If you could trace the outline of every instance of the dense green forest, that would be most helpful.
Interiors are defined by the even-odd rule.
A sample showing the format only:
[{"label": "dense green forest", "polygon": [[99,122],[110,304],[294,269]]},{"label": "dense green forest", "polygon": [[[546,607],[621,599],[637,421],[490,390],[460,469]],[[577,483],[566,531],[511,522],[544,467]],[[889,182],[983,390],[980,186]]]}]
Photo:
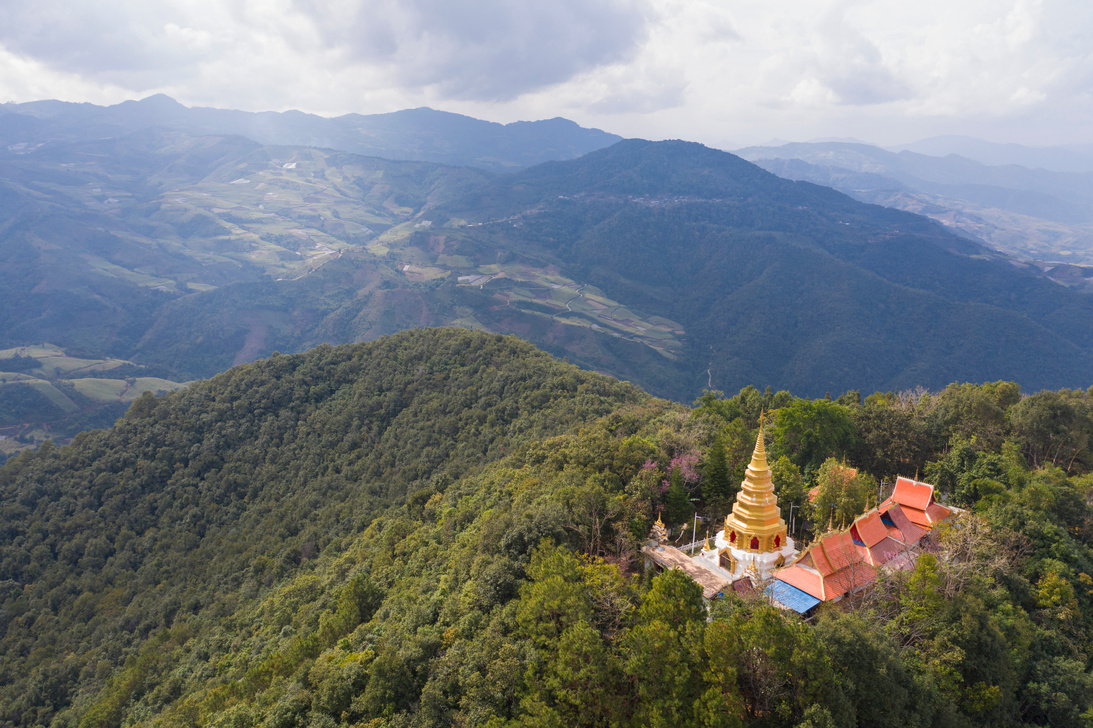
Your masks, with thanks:
[{"label": "dense green forest", "polygon": [[[731,397],[709,391],[690,408],[653,398],[623,383],[561,363],[511,337],[437,328],[255,362],[160,398],[139,398],[113,429],[82,434],[69,446],[22,454],[0,469],[0,630],[0,720],[9,725],[93,728],[120,726],[466,726],[475,725],[1036,726],[1093,725],[1093,474],[1093,390],[1023,392],[1012,382],[951,385],[942,390],[811,399],[748,387]],[[763,416],[779,503],[804,511],[796,536],[812,538],[807,488],[819,484],[824,508],[850,513],[874,503],[895,473],[936,482],[941,499],[966,508],[911,571],[885,575],[875,587],[803,621],[756,598],[726,597],[706,612],[698,587],[680,574],[644,575],[637,550],[660,512],[677,540],[696,511],[714,525],[730,506]],[[857,478],[837,478],[834,462],[857,466]]]}]

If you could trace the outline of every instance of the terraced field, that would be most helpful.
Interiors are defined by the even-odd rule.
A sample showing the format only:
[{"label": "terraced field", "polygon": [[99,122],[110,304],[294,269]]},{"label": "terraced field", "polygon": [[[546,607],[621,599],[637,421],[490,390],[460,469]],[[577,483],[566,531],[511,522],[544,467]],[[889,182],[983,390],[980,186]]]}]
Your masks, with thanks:
[{"label": "terraced field", "polygon": [[[139,373],[141,368],[121,359],[93,359],[69,356],[60,347],[45,344],[0,350],[0,454],[5,456],[24,448],[31,447],[48,438],[63,441],[83,428],[110,425],[127,405],[146,391],[157,393],[178,389],[185,384],[150,376],[123,376],[117,372],[128,374]],[[20,371],[5,371],[6,366]]]},{"label": "terraced field", "polygon": [[[561,274],[552,261],[536,260],[537,256],[524,252],[521,262],[479,263],[483,258],[496,258],[496,253],[473,236],[465,239],[452,234],[459,232],[461,226],[449,224],[442,234],[422,234],[433,226],[430,220],[418,220],[393,227],[366,247],[369,252],[386,260],[398,260],[398,269],[409,281],[419,283],[437,280],[451,280],[458,285],[489,291],[498,304],[563,324],[581,327],[647,345],[668,358],[675,358],[681,350],[681,338],[686,332],[681,324],[662,317],[645,315],[612,299],[596,287],[575,281]],[[453,320],[452,324],[488,329],[471,313]]]}]

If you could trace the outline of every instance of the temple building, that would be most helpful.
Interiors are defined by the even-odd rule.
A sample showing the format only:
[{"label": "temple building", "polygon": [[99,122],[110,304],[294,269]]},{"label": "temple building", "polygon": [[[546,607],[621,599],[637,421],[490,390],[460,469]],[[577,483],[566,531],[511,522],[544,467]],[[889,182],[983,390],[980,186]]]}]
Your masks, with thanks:
[{"label": "temple building", "polygon": [[943,506],[934,500],[934,486],[900,476],[896,482],[893,494],[879,505],[856,518],[847,529],[836,529],[817,538],[794,564],[775,573],[766,593],[779,605],[804,614],[823,602],[836,602],[875,583],[879,569],[911,570],[934,528],[958,509]]},{"label": "temple building", "polygon": [[781,514],[774,491],[770,470],[766,456],[761,422],[759,433],[752,457],[731,512],[725,519],[724,529],[716,534],[715,548],[703,551],[696,559],[717,567],[730,575],[733,581],[745,577],[754,582],[769,580],[774,570],[792,562],[798,553],[792,539],[788,536],[786,523]]}]

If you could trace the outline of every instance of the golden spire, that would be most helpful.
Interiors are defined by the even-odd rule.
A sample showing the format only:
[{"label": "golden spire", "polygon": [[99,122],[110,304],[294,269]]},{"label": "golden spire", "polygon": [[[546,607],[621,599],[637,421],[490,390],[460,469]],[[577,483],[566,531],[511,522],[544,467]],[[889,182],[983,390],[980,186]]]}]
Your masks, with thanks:
[{"label": "golden spire", "polygon": [[725,535],[732,545],[738,548],[765,552],[778,551],[786,542],[787,536],[785,523],[778,507],[765,450],[763,431],[764,412],[760,419],[758,435],[752,457],[731,513],[725,520]]},{"label": "golden spire", "polygon": [[656,523],[662,527],[664,526],[664,525],[661,518],[661,514],[659,512],[658,514],[658,518]]},{"label": "golden spire", "polygon": [[761,414],[759,425],[759,431],[750,466],[750,469],[758,471],[769,469],[766,458],[763,431],[763,415]]},{"label": "golden spire", "polygon": [[709,531],[707,530],[703,548],[703,551],[710,551],[709,538]]}]

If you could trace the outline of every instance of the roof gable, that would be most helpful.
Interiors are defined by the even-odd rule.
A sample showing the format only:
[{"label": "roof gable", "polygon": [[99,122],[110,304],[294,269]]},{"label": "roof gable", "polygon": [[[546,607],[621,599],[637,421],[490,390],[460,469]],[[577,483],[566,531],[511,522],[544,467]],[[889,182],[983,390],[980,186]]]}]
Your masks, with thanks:
[{"label": "roof gable", "polygon": [[884,525],[878,512],[874,510],[860,517],[854,524],[859,540],[867,547],[872,547],[888,536],[887,528]]},{"label": "roof gable", "polygon": [[899,477],[896,482],[894,490],[889,500],[924,512],[933,500],[934,486],[907,478]]},{"label": "roof gable", "polygon": [[951,510],[937,503],[932,503],[926,510],[926,514],[930,521],[931,525],[939,523],[947,518],[951,514]]},{"label": "roof gable", "polygon": [[821,547],[830,565],[837,571],[851,564],[861,560],[861,556],[849,533],[843,532],[833,532],[822,538]]}]

